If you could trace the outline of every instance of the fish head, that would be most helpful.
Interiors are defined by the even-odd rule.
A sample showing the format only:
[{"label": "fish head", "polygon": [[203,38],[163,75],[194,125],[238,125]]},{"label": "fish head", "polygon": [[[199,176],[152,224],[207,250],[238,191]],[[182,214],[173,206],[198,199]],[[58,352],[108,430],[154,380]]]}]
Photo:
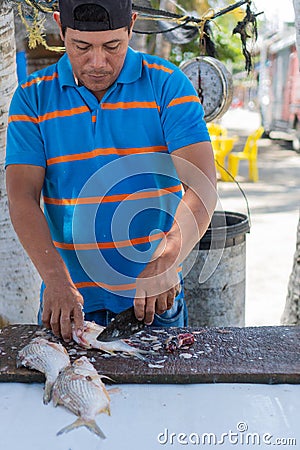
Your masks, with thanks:
[{"label": "fish head", "polygon": [[82,334],[79,336],[75,333],[74,324],[72,330],[73,340],[81,346],[85,348],[91,348],[93,347],[93,343],[98,335],[103,331],[105,327],[99,325],[94,322],[85,321]]},{"label": "fish head", "polygon": [[86,376],[95,374],[96,370],[92,364],[88,359],[86,356],[82,356],[73,362],[73,365],[74,371],[77,375],[81,375]]}]

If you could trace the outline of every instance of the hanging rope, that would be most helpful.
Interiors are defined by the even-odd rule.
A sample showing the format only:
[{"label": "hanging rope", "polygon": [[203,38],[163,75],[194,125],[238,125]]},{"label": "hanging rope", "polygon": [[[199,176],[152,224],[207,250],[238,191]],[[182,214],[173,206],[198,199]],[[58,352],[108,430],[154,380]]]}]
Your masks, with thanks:
[{"label": "hanging rope", "polygon": [[[28,45],[30,49],[34,49],[39,45],[43,45],[45,49],[56,52],[63,52],[65,49],[62,47],[49,46],[46,41],[46,37],[44,25],[45,23],[45,17],[40,17],[38,9],[33,9],[32,14],[30,17],[30,21],[27,21],[23,12],[22,8],[22,4],[18,4],[18,12],[21,20],[27,32],[28,40]],[[26,4],[31,4],[31,0],[25,0]]]},{"label": "hanging rope", "polygon": [[211,28],[210,23],[211,22],[207,21],[204,23],[202,39],[201,37],[200,40],[200,54],[209,56],[214,57],[216,56],[216,48],[211,36]]},{"label": "hanging rope", "polygon": [[214,16],[216,12],[212,9],[207,10],[202,17],[202,20],[199,26],[199,38],[200,54],[204,55],[206,54],[209,56],[215,56],[215,46],[212,40],[211,35],[210,22]]}]

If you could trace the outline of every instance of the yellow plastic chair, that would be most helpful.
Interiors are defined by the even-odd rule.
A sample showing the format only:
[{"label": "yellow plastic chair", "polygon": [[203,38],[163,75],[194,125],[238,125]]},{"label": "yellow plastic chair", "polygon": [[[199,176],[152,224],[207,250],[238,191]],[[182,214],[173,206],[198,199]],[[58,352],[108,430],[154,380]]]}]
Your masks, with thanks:
[{"label": "yellow plastic chair", "polygon": [[258,182],[258,176],[257,157],[258,147],[257,142],[261,137],[265,129],[261,126],[248,137],[242,152],[231,153],[228,157],[228,170],[232,176],[232,177],[236,177],[238,173],[239,165],[240,160],[248,160],[249,166],[249,179],[254,182]]},{"label": "yellow plastic chair", "polygon": [[238,140],[238,136],[230,136],[232,137],[224,136],[211,136],[211,140],[212,146],[214,152],[214,156],[216,163],[216,168],[220,175],[222,181],[229,181],[229,177],[225,169],[224,169],[226,165],[225,160],[227,156],[232,150],[235,144]]},{"label": "yellow plastic chair", "polygon": [[216,123],[210,122],[207,124],[208,131],[211,136],[227,136],[227,129],[221,125]]},{"label": "yellow plastic chair", "polygon": [[210,135],[212,142],[214,150],[215,151],[219,151],[221,150],[221,146],[220,142],[218,138],[223,138],[227,137],[227,129],[221,125],[213,122],[211,122],[207,124],[208,131]]}]

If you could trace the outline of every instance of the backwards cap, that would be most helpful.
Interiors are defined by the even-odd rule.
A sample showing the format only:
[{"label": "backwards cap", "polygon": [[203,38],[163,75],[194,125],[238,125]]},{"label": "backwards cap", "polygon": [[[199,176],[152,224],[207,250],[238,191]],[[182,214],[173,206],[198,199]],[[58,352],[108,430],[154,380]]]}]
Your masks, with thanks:
[{"label": "backwards cap", "polygon": [[[113,30],[129,26],[131,21],[132,11],[132,4],[131,0],[59,0],[59,6],[61,22],[63,27],[67,27],[81,31],[100,31]],[[76,8],[85,5],[83,6],[91,5],[100,6],[106,14],[106,18],[102,21],[77,21],[75,12]]]}]

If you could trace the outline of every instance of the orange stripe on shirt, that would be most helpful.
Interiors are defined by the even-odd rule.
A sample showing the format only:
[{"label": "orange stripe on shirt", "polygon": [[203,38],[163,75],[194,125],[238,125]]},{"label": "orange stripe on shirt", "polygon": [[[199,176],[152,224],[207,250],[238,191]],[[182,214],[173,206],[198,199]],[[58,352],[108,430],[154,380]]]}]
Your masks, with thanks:
[{"label": "orange stripe on shirt", "polygon": [[185,96],[178,98],[174,99],[169,103],[168,107],[169,107],[185,103],[193,102],[200,103],[200,101],[199,97],[192,95],[190,96]]},{"label": "orange stripe on shirt", "polygon": [[143,60],[143,65],[144,65],[151,69],[161,70],[171,74],[175,71],[162,65],[159,65],[155,63],[148,63],[147,61]]},{"label": "orange stripe on shirt", "polygon": [[85,113],[90,111],[88,107],[86,106],[81,106],[79,107],[70,109],[70,110],[55,111],[47,113],[37,118],[25,115],[14,115],[10,116],[9,121],[9,122],[22,121],[37,123],[38,123],[51,119],[65,117],[69,117],[74,115],[79,114]]},{"label": "orange stripe on shirt", "polygon": [[41,116],[39,116],[39,122],[43,122],[43,121],[56,118],[67,117],[73,116],[73,115],[85,113],[90,111],[88,107],[86,106],[82,106],[74,108],[67,110],[49,112]]},{"label": "orange stripe on shirt", "polygon": [[21,121],[26,122],[39,123],[39,119],[37,118],[25,115],[11,115],[8,120],[8,123],[14,122],[18,122]]},{"label": "orange stripe on shirt", "polygon": [[80,283],[75,283],[75,286],[79,289],[85,288],[100,287],[115,291],[132,290],[136,288],[136,283],[127,284],[119,285],[110,285],[105,283],[99,282],[78,282]]},{"label": "orange stripe on shirt", "polygon": [[26,88],[43,81],[51,81],[56,78],[58,78],[58,73],[56,72],[52,74],[54,75],[39,77],[35,78],[30,81],[27,82],[21,85],[22,88]]},{"label": "orange stripe on shirt", "polygon": [[155,234],[143,237],[135,238],[129,240],[110,242],[99,242],[83,244],[76,243],[76,244],[73,243],[71,244],[54,241],[53,240],[55,247],[66,250],[85,250],[108,249],[125,247],[129,247],[133,245],[148,243],[162,238],[165,234],[164,232],[160,232]]},{"label": "orange stripe on shirt", "polygon": [[147,109],[145,108],[152,109],[160,109],[156,102],[155,101],[149,102],[145,102],[133,101],[131,102],[127,102],[107,103],[102,103],[101,108],[105,110],[129,109],[142,108]]},{"label": "orange stripe on shirt", "polygon": [[59,199],[54,198],[44,197],[44,202],[47,204],[62,206],[61,205],[69,206],[81,204],[81,205],[88,204],[94,204],[114,202],[120,202],[124,200],[137,200],[142,199],[159,197],[170,193],[177,192],[181,191],[181,185],[174,186],[165,188],[151,191],[145,191],[129,194],[124,194],[104,196],[100,197],[101,196],[93,197],[81,198]]},{"label": "orange stripe on shirt", "polygon": [[71,155],[60,156],[47,159],[47,165],[57,164],[57,163],[78,161],[93,158],[99,156],[105,156],[110,154],[121,155],[127,155],[143,153],[159,152],[163,152],[167,151],[167,146],[152,146],[154,147],[132,148],[125,149],[109,148],[102,148],[93,150],[89,152],[80,153]]}]

